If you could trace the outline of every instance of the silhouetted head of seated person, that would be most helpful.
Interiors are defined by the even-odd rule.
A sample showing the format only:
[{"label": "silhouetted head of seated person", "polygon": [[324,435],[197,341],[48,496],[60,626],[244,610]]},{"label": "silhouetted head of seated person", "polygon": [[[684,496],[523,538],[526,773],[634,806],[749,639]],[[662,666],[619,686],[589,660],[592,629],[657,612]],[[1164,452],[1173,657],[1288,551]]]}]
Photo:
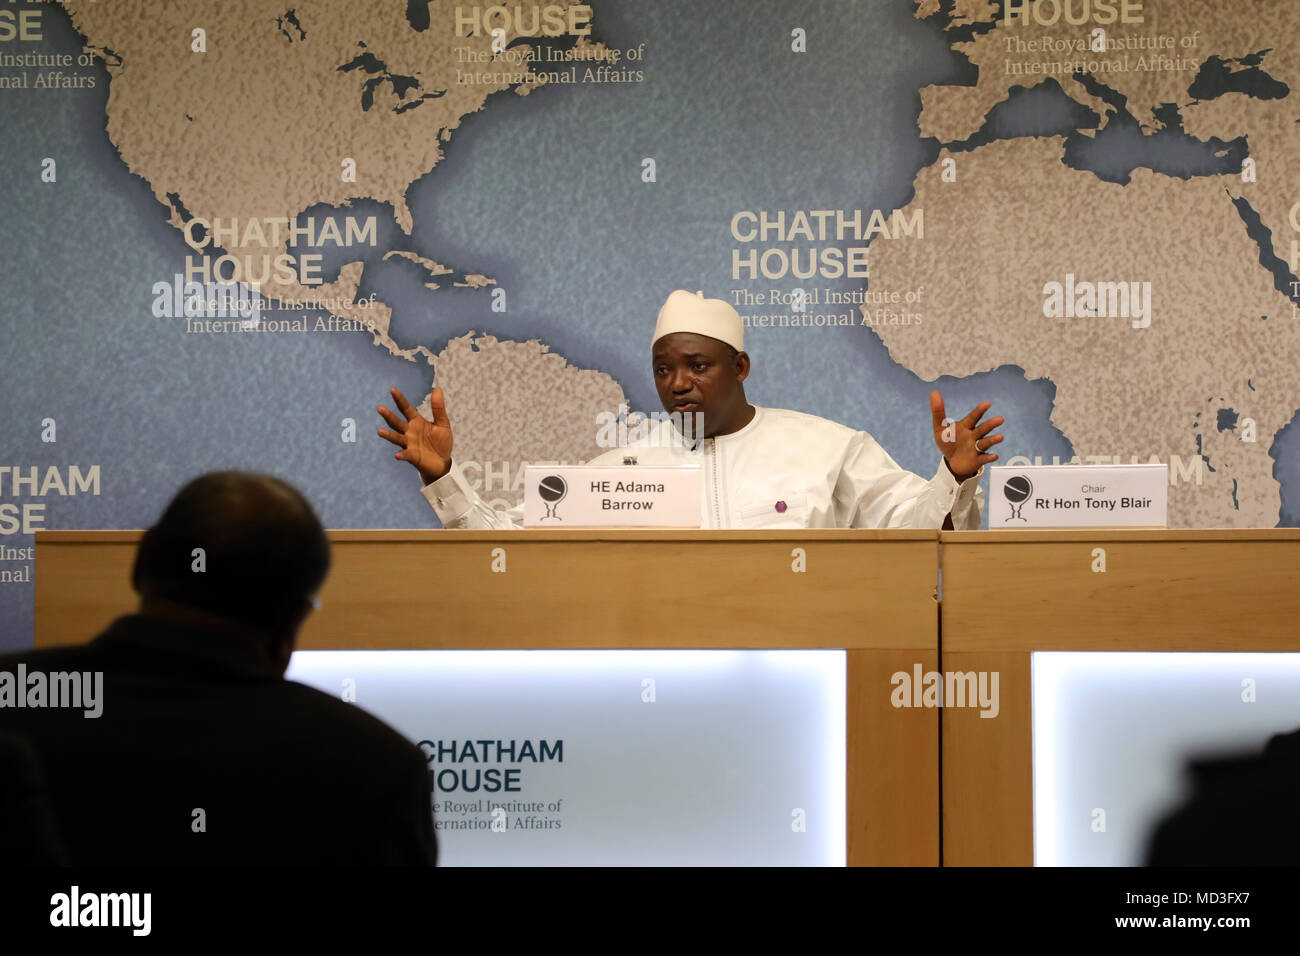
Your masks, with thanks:
[{"label": "silhouetted head of seated person", "polygon": [[182,488],[140,543],[131,580],[141,599],[140,612],[200,631],[223,633],[229,639],[245,641],[265,657],[270,671],[278,676],[286,672],[300,627],[315,604],[315,596],[329,571],[329,544],[321,524],[307,500],[294,487],[269,476],[233,471],[203,475]]}]

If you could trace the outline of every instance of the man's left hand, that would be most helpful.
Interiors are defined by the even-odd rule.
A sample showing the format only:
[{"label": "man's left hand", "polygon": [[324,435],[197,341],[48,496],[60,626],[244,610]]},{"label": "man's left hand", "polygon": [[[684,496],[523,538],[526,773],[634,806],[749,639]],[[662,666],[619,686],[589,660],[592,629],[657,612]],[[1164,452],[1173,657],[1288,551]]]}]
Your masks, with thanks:
[{"label": "man's left hand", "polygon": [[944,402],[938,390],[931,392],[930,397],[935,442],[956,479],[960,482],[974,476],[983,465],[997,461],[998,455],[986,453],[989,447],[1002,441],[1002,434],[988,434],[1005,422],[1003,417],[995,417],[981,424],[980,419],[991,407],[991,403],[982,402],[960,421],[950,421],[946,419]]}]

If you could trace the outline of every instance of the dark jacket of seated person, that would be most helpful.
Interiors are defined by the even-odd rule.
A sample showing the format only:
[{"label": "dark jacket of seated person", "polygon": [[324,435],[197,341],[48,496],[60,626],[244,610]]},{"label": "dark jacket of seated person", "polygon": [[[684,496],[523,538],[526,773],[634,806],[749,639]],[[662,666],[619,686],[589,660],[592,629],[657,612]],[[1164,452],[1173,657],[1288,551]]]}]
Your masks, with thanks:
[{"label": "dark jacket of seated person", "polygon": [[19,866],[50,866],[66,864],[66,859],[50,807],[42,773],[35,753],[23,738],[0,732],[0,863]]},{"label": "dark jacket of seated person", "polygon": [[[328,541],[305,500],[292,487],[267,477],[223,472],[187,484],[141,544],[132,579],[142,598],[140,613],[117,619],[88,645],[41,650],[0,658],[0,671],[25,670],[30,691],[34,674],[82,674],[83,707],[0,707],[0,729],[24,737],[38,755],[68,862],[73,865],[241,865],[264,866],[433,865],[437,856],[427,767],[423,752],[382,721],[351,704],[283,677],[298,631],[328,570]],[[195,548],[202,548],[205,570],[192,572]]]}]

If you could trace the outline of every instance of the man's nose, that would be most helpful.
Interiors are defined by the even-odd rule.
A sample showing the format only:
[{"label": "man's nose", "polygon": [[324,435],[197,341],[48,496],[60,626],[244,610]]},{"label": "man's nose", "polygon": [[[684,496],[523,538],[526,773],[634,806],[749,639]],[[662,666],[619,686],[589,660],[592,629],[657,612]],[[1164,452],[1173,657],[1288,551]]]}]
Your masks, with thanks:
[{"label": "man's nose", "polygon": [[674,393],[683,394],[691,390],[692,384],[689,376],[685,370],[678,370],[672,373],[670,384],[670,388]]}]

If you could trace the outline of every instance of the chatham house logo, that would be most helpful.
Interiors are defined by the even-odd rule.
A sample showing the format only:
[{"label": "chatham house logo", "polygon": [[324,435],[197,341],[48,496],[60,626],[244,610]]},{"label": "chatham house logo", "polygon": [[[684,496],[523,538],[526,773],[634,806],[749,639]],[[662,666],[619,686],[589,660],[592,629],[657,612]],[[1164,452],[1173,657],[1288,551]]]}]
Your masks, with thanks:
[{"label": "chatham house logo", "polygon": [[557,520],[564,520],[556,515],[556,508],[567,494],[567,485],[564,479],[559,476],[551,475],[540,480],[538,487],[538,493],[545,504],[545,513],[541,520],[549,518]]},{"label": "chatham house logo", "polygon": [[1011,506],[1011,513],[1004,521],[1004,523],[1014,520],[1028,521],[1020,513],[1032,493],[1032,484],[1029,478],[1023,475],[1016,475],[1009,478],[1003,486],[1003,494]]}]

